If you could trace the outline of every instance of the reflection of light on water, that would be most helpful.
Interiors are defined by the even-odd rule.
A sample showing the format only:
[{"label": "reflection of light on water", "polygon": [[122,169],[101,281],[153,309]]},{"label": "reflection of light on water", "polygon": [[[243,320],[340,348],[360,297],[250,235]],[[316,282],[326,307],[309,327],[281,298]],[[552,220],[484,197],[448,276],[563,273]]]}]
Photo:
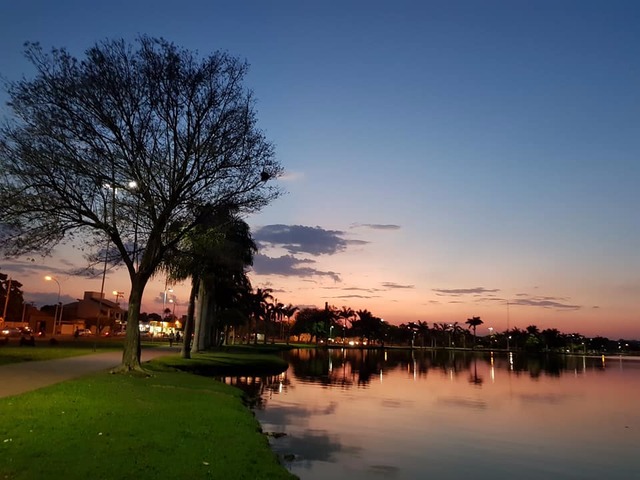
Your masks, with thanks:
[{"label": "reflection of light on water", "polygon": [[329,356],[329,363],[328,370],[329,368],[329,373],[331,373],[333,369],[331,356]]},{"label": "reflection of light on water", "polygon": [[603,369],[605,366],[605,355],[603,355],[601,357],[602,365]]},{"label": "reflection of light on water", "polygon": [[[481,464],[485,478],[507,478],[512,468],[519,470],[522,480],[541,478],[634,478],[638,434],[633,424],[626,430],[611,429],[611,415],[622,418],[633,418],[636,405],[631,398],[616,398],[635,394],[640,367],[630,368],[631,363],[623,359],[626,377],[609,368],[576,382],[571,375],[580,358],[555,357],[548,363],[537,364],[519,351],[507,356],[508,364],[503,363],[505,351],[494,352],[494,356],[477,354],[477,361],[469,362],[468,352],[460,352],[453,364],[446,354],[416,355],[415,362],[408,352],[389,351],[387,364],[382,365],[383,353],[376,355],[377,362],[363,362],[361,353],[347,350],[347,362],[339,365],[334,378],[327,379],[326,372],[318,368],[314,358],[306,364],[292,355],[291,367],[286,376],[268,378],[276,383],[261,391],[263,403],[256,406],[256,415],[266,431],[287,432],[287,436],[271,440],[278,455],[290,455],[286,466],[303,479],[347,478],[351,480],[382,478],[424,478],[426,464],[431,478],[463,478]],[[466,371],[474,372],[477,363],[478,375],[485,377],[488,368],[493,383],[470,391]],[[449,445],[479,445],[462,455],[448,455]],[[587,368],[602,369],[603,359],[586,357]],[[447,439],[443,448],[434,447],[433,439]],[[371,421],[372,412],[387,413],[377,415],[376,422]],[[416,373],[413,382],[408,373],[413,367]],[[396,475],[386,465],[398,466]],[[360,370],[366,371],[360,382],[357,376]],[[518,369],[515,368],[515,355],[519,355]],[[500,460],[503,455],[509,458],[509,464]],[[283,391],[279,394],[279,380],[283,382]],[[377,367],[379,382],[374,381]],[[529,434],[523,439],[522,428]],[[514,430],[514,423],[523,427]]]},{"label": "reflection of light on water", "polygon": [[386,362],[388,358],[388,353],[386,350],[384,353],[384,361]]},{"label": "reflection of light on water", "polygon": [[492,382],[493,383],[495,383],[495,372],[494,359],[493,352],[491,352],[490,361],[491,368],[490,369],[490,374]]},{"label": "reflection of light on water", "polygon": [[414,358],[413,365],[413,376],[414,382],[417,378],[417,362]]},{"label": "reflection of light on water", "polygon": [[282,381],[280,381],[278,387],[278,393],[282,393],[283,389],[283,385]]}]

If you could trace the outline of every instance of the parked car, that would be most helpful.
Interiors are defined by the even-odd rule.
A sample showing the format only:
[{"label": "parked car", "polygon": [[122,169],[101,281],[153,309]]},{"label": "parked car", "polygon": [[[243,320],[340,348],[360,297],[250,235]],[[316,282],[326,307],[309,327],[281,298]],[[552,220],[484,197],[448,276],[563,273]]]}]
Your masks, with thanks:
[{"label": "parked car", "polygon": [[75,334],[73,335],[82,336],[88,336],[92,335],[92,331],[89,329],[77,329]]},{"label": "parked car", "polygon": [[18,337],[22,336],[22,333],[19,328],[8,327],[3,329],[0,333],[2,337]]}]

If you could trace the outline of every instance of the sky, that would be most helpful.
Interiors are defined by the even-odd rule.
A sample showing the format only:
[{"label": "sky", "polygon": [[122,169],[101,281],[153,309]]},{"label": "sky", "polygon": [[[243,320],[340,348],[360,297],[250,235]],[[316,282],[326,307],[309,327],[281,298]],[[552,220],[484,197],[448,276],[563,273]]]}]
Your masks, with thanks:
[{"label": "sky", "polygon": [[[98,40],[121,38],[132,42],[140,34],[161,37],[205,55],[222,49],[252,65],[244,85],[255,93],[259,126],[276,146],[276,153],[287,174],[279,181],[286,194],[247,220],[260,247],[251,275],[253,287],[272,288],[279,302],[303,306],[343,306],[367,310],[393,324],[415,321],[462,323],[476,315],[485,321],[477,333],[529,325],[614,338],[640,338],[640,20],[640,3],[633,1],[426,1],[165,1],[0,1],[0,78],[13,81],[34,73],[23,55],[24,41],[39,41],[46,49],[63,46],[78,57]],[[0,260],[0,270],[24,283],[25,298],[38,304],[56,301],[58,287],[42,280],[49,272],[59,278],[63,302],[79,298],[85,290],[101,291],[101,278],[81,279],[67,273],[82,262],[80,253],[61,248],[53,258],[30,257]],[[161,312],[165,278],[155,278],[145,293],[142,311]],[[123,271],[108,273],[104,290],[129,292],[128,279]],[[177,313],[185,313],[189,285],[174,286]],[[8,115],[5,92],[1,92],[0,118]]]}]

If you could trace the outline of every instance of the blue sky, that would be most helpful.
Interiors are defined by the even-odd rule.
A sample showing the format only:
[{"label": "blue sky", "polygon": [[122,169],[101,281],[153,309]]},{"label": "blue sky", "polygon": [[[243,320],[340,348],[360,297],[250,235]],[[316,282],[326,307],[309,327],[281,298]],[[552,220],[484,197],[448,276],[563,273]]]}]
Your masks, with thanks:
[{"label": "blue sky", "polygon": [[[281,302],[307,305],[335,304],[367,309],[395,323],[414,320],[460,322],[479,314],[488,326],[504,329],[508,301],[511,326],[536,325],[586,333],[640,337],[638,302],[640,295],[640,188],[640,3],[617,1],[423,1],[224,2],[106,1],[4,2],[0,9],[0,76],[12,80],[31,72],[21,53],[23,41],[40,41],[45,48],[62,46],[79,55],[97,40],[116,37],[132,40],[139,34],[160,36],[204,54],[221,48],[251,63],[246,85],[255,91],[259,120],[287,173],[281,184],[289,193],[249,220],[263,248],[256,262],[255,286],[271,286]],[[157,280],[145,297],[149,311],[160,288]],[[37,260],[39,269],[64,268],[53,259]],[[0,268],[26,275],[26,266],[19,261]],[[51,285],[33,284],[30,294],[39,299]],[[58,259],[68,261],[72,254],[61,251]]]}]

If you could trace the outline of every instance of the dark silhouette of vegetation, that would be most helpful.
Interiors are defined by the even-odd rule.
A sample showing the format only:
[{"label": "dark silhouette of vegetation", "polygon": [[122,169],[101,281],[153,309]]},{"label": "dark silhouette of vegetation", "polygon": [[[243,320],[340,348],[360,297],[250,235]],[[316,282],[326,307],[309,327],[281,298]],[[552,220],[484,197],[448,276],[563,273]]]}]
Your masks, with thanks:
[{"label": "dark silhouette of vegetation", "polygon": [[[4,321],[21,321],[22,313],[24,306],[24,301],[22,287],[24,286],[18,281],[1,272],[0,273],[0,317]],[[6,318],[3,317],[6,309]]]},{"label": "dark silhouette of vegetation", "polygon": [[249,65],[221,51],[202,58],[165,40],[142,36],[132,46],[121,40],[106,40],[88,49],[80,60],[62,48],[45,53],[38,44],[28,44],[25,52],[35,69],[34,78],[9,83],[8,90],[13,115],[0,130],[0,245],[4,254],[16,256],[32,252],[47,254],[62,241],[69,240],[84,250],[91,265],[106,262],[111,265],[124,265],[131,281],[127,330],[121,370],[140,369],[138,325],[141,299],[149,279],[157,273],[165,257],[201,224],[202,217],[220,205],[232,205],[239,213],[256,212],[279,195],[279,190],[266,181],[280,176],[282,169],[274,157],[274,149],[257,126],[253,94],[242,86]]},{"label": "dark silhouette of vegetation", "polygon": [[476,328],[484,323],[481,319],[480,317],[474,316],[474,317],[467,319],[465,323],[471,328],[473,329],[474,343],[474,347],[475,349],[476,341]]}]

